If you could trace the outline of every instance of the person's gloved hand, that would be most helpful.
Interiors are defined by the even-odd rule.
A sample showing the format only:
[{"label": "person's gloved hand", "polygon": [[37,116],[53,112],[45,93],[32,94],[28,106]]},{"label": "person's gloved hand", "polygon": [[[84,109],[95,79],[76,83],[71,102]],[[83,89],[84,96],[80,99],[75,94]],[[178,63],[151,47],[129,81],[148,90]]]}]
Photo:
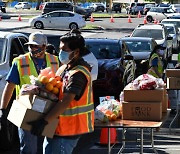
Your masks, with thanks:
[{"label": "person's gloved hand", "polygon": [[42,119],[36,120],[37,121],[28,122],[29,125],[32,125],[31,133],[37,136],[41,136],[42,133],[45,127],[48,123],[49,122],[45,121],[42,117]]},{"label": "person's gloved hand", "polygon": [[6,127],[7,117],[7,110],[5,109],[0,109],[0,131],[5,125]]}]

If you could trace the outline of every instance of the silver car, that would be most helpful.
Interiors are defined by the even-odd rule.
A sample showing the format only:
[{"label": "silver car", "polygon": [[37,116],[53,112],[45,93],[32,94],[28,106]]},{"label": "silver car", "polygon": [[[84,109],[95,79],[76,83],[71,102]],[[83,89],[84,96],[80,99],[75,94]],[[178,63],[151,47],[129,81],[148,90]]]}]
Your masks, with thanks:
[{"label": "silver car", "polygon": [[14,58],[18,56],[18,55],[23,54],[28,51],[27,46],[24,46],[25,43],[28,42],[28,37],[25,35],[21,33],[4,32],[0,32],[0,52],[1,50],[0,57],[0,92],[0,96],[2,96],[2,92],[4,88],[6,82],[5,80],[6,76],[8,73],[12,64],[13,57]]},{"label": "silver car", "polygon": [[177,51],[179,46],[180,36],[179,31],[176,25],[172,24],[170,24],[164,23],[164,24],[167,29],[168,33],[173,39],[172,40],[172,44],[173,50]]}]

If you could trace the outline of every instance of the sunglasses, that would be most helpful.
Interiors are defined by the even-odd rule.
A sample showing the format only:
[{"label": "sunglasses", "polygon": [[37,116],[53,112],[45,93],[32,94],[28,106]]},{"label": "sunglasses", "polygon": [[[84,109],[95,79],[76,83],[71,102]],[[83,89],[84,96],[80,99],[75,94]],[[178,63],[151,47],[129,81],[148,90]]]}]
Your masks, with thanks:
[{"label": "sunglasses", "polygon": [[30,44],[29,47],[32,48],[42,48],[42,46],[34,45]]}]

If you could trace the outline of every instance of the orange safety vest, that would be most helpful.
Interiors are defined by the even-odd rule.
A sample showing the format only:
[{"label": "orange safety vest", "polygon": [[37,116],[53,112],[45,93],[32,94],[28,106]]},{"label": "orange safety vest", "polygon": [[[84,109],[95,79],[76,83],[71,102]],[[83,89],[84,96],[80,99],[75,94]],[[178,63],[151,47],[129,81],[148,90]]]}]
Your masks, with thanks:
[{"label": "orange safety vest", "polygon": [[[74,100],[73,100],[63,114],[59,115],[59,121],[55,134],[61,136],[70,136],[83,134],[93,132],[94,130],[94,107],[92,91],[92,85],[90,72],[83,66],[79,65],[75,67],[72,70],[68,71],[68,79],[63,79],[63,86],[72,75],[80,71],[81,72],[85,75],[88,81],[87,85],[83,94],[79,100],[78,101]],[[64,66],[65,65],[61,66],[64,67]]]}]

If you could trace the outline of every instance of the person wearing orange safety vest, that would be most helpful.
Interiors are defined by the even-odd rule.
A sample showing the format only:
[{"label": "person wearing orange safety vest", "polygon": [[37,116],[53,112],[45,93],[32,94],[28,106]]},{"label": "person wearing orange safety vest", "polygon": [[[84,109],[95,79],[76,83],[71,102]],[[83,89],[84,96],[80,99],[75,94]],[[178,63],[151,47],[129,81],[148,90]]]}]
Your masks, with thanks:
[{"label": "person wearing orange safety vest", "polygon": [[[51,69],[55,72],[58,70],[59,66],[59,62],[58,57],[55,56],[46,52],[47,40],[47,38],[43,33],[39,32],[35,32],[29,35],[29,42],[28,42],[24,45],[28,45],[29,52],[23,55],[21,55],[17,57],[13,60],[13,63],[9,73],[7,76],[6,80],[7,82],[4,89],[2,96],[0,109],[4,114],[12,96],[13,92],[16,86],[16,96],[18,96],[20,92],[22,85],[26,84],[30,84],[30,75],[37,77],[41,70],[47,67],[51,67]],[[34,135],[29,132],[19,128],[20,149],[20,153],[26,153],[33,154],[37,153],[37,152],[39,148],[40,150],[37,136]],[[41,144],[42,146],[42,141]]]},{"label": "person wearing orange safety vest", "polygon": [[85,42],[79,31],[80,30],[73,30],[68,33],[64,35],[60,38],[60,44],[59,61],[63,64],[55,74],[58,75],[62,78],[62,92],[59,103],[56,104],[45,117],[39,120],[32,122],[32,131],[37,135],[41,134],[44,128],[49,122],[58,117],[59,119],[59,123],[57,127],[53,138],[52,139],[45,137],[43,145],[43,154],[54,154],[56,153],[71,154],[77,143],[80,137],[84,134],[90,133],[94,131],[94,105],[93,100],[92,89],[91,72],[90,74],[91,69],[90,65],[82,58],[84,54],[85,50]]},{"label": "person wearing orange safety vest", "polygon": [[164,50],[165,48],[159,45],[156,45],[153,51],[150,56],[149,64],[149,68],[147,73],[157,78],[163,78],[163,73],[164,69],[163,68],[163,62],[161,56],[162,58],[164,54]]}]

